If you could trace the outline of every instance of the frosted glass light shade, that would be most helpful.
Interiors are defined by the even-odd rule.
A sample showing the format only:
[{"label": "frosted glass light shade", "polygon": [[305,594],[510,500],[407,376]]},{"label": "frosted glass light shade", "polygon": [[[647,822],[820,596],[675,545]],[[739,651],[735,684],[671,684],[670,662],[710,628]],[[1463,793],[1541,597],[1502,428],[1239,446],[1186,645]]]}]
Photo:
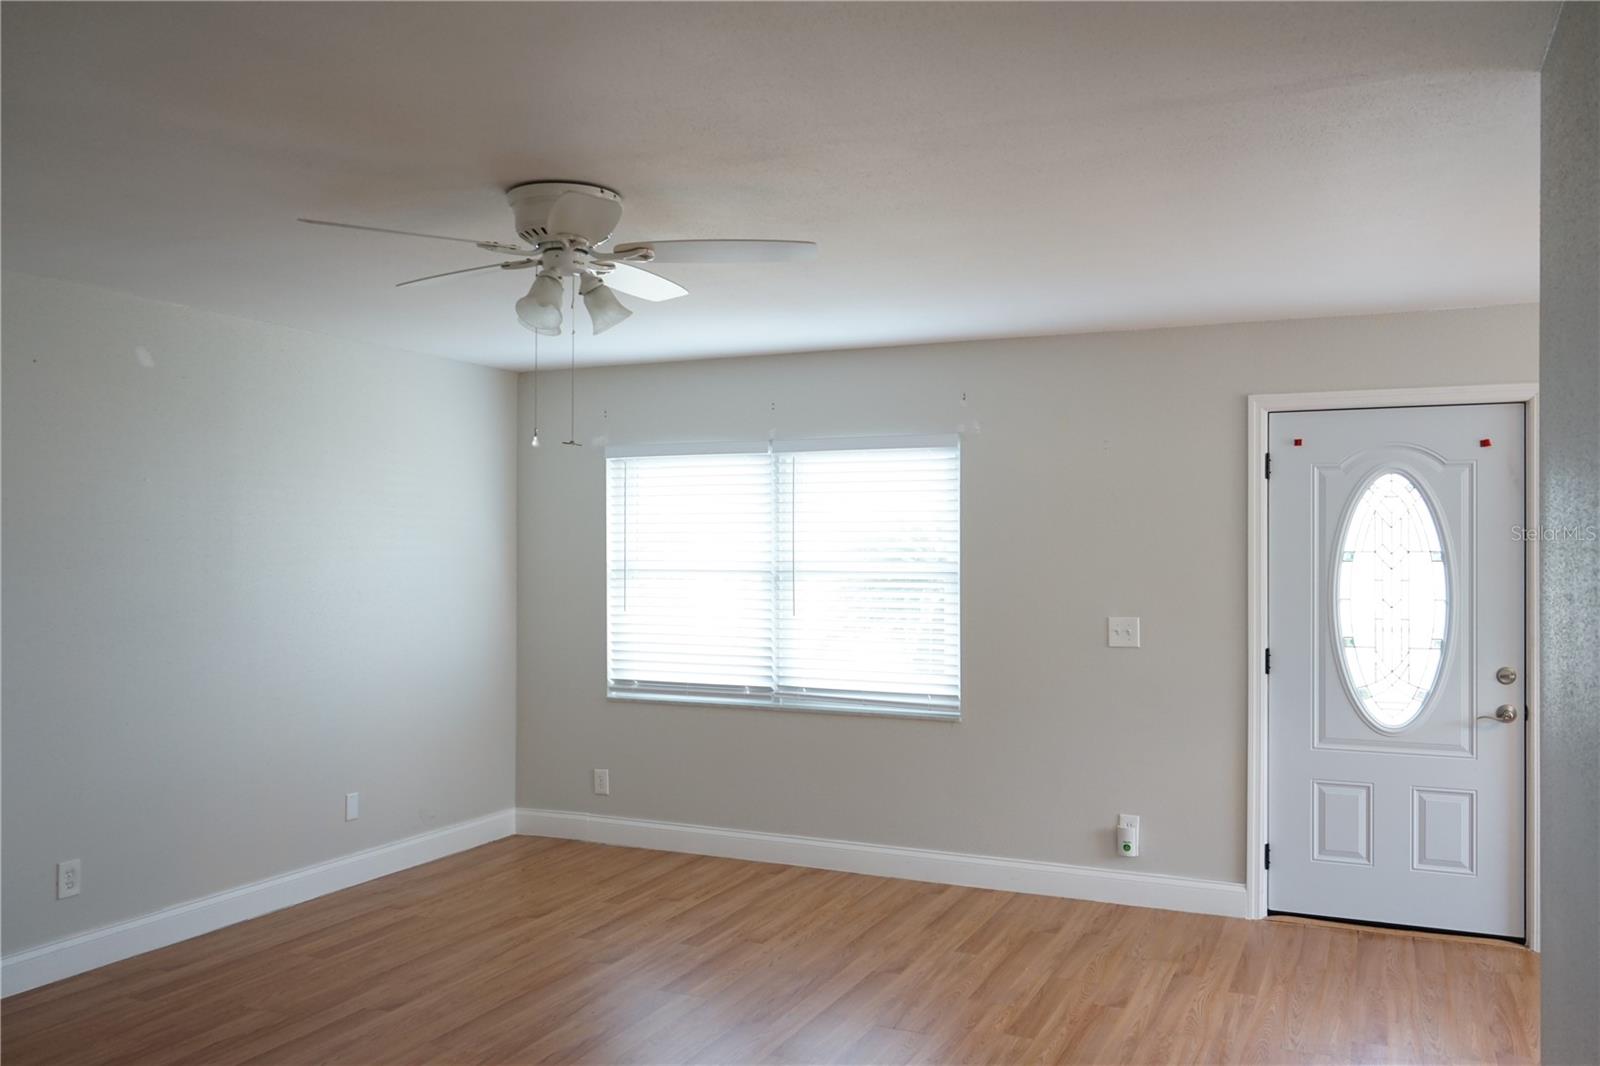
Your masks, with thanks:
[{"label": "frosted glass light shade", "polygon": [[598,279],[586,278],[580,290],[583,300],[591,318],[594,334],[600,334],[626,320],[633,313],[620,302],[613,291]]},{"label": "frosted glass light shade", "polygon": [[559,278],[549,274],[539,274],[527,294],[517,301],[515,306],[519,321],[528,329],[546,336],[560,335],[562,318],[560,306],[564,289]]}]

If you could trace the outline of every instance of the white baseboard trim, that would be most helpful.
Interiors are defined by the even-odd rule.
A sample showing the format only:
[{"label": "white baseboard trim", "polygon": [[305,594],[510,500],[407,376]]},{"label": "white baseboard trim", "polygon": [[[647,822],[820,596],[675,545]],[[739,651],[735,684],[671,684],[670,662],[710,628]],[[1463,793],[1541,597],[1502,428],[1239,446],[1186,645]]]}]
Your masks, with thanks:
[{"label": "white baseboard trim", "polygon": [[1245,885],[1148,873],[571,812],[521,808],[499,812],[351,854],[8,955],[0,960],[0,995],[8,996],[512,835],[535,835],[809,867],[940,883],[1236,917],[1246,917]]},{"label": "white baseboard trim", "polygon": [[800,866],[930,882],[1234,917],[1247,916],[1246,885],[1159,874],[758,832],[574,812],[520,808],[516,812],[517,833]]},{"label": "white baseboard trim", "polygon": [[8,996],[274,911],[512,835],[517,825],[513,810],[505,810],[299,869],[8,955],[0,960],[0,995]]}]

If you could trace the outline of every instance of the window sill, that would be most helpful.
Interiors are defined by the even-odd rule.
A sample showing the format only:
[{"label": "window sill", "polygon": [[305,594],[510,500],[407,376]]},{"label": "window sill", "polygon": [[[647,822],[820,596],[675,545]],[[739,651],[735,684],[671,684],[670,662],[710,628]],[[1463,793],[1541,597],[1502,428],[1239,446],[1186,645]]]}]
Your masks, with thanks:
[{"label": "window sill", "polygon": [[858,705],[834,703],[807,703],[803,699],[787,698],[780,702],[745,697],[650,693],[623,693],[608,691],[606,695],[607,702],[666,704],[712,707],[722,707],[841,716],[920,720],[958,723],[962,720],[961,709],[895,709],[865,704]]}]

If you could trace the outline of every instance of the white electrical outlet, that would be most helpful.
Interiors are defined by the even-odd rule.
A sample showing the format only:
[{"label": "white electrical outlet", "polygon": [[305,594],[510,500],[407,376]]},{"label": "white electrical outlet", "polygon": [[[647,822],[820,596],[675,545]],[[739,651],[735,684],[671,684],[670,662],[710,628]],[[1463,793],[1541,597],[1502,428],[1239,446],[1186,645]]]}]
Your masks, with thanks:
[{"label": "white electrical outlet", "polygon": [[593,769],[593,792],[598,795],[610,795],[609,769]]},{"label": "white electrical outlet", "polygon": [[1136,616],[1129,617],[1108,617],[1107,643],[1108,647],[1121,647],[1136,648],[1141,647],[1140,618]]},{"label": "white electrical outlet", "polygon": [[1136,815],[1122,813],[1117,816],[1117,841],[1118,853],[1124,857],[1136,857],[1140,854],[1139,838],[1140,818]]},{"label": "white electrical outlet", "polygon": [[57,864],[56,895],[58,899],[63,899],[76,896],[81,892],[81,860],[73,859]]},{"label": "white electrical outlet", "polygon": [[345,794],[345,821],[353,821],[359,819],[360,800],[360,796],[359,792],[351,792]]}]

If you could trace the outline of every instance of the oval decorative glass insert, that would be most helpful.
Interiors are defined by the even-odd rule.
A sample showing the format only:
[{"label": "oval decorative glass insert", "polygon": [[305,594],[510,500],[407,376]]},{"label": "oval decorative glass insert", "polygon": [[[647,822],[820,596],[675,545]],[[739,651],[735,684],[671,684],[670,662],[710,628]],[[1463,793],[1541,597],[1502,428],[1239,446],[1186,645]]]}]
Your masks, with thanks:
[{"label": "oval decorative glass insert", "polygon": [[1440,527],[1417,485],[1406,475],[1392,470],[1373,479],[1352,507],[1340,538],[1340,552],[1336,570],[1336,640],[1346,682],[1360,712],[1374,725],[1387,732],[1401,729],[1415,721],[1438,683],[1447,638],[1450,593]]}]

